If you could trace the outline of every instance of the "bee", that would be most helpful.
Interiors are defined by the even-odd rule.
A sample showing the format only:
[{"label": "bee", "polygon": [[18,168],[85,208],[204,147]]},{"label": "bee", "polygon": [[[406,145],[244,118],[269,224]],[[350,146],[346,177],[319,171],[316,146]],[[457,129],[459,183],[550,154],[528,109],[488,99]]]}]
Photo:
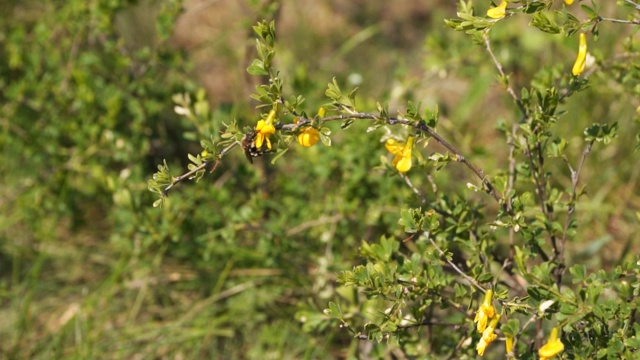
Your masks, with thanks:
[{"label": "bee", "polygon": [[262,156],[271,151],[264,147],[260,148],[257,148],[255,142],[256,132],[252,130],[245,133],[245,134],[241,141],[241,146],[244,151],[247,158],[253,164],[253,158]]}]

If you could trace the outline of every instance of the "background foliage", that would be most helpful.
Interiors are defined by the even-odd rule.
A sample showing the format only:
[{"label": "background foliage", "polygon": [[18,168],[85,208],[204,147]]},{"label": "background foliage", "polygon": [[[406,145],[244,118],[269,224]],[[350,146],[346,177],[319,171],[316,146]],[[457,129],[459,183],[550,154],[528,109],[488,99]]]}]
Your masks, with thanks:
[{"label": "background foliage", "polygon": [[[0,35],[0,315],[0,354],[8,358],[314,358],[442,356],[475,356],[473,327],[468,317],[482,298],[469,286],[454,285],[457,276],[426,241],[409,241],[412,220],[425,221],[427,206],[389,166],[379,133],[366,133],[370,123],[356,122],[344,132],[333,124],[332,146],[294,147],[274,165],[265,157],[250,164],[239,150],[228,155],[213,174],[208,174],[197,184],[181,184],[161,209],[151,207],[155,195],[147,190],[147,181],[165,159],[176,174],[189,165],[186,155],[200,153],[199,140],[218,134],[233,120],[251,127],[260,116],[249,96],[258,80],[244,76],[256,43],[248,29],[260,18],[277,18],[276,64],[288,95],[304,94],[309,115],[328,101],[323,93],[334,75],[344,90],[359,86],[357,105],[362,111],[375,112],[378,100],[392,111],[405,110],[408,99],[440,112],[437,131],[480,167],[495,177],[510,166],[505,134],[523,116],[497,80],[497,70],[488,52],[468,35],[446,27],[443,19],[456,19],[455,3],[427,1],[393,6],[380,2],[237,2],[204,6],[180,2],[74,1],[1,2]],[[559,299],[538,327],[528,328],[518,353],[531,357],[553,320],[570,324],[564,357],[633,355],[637,348],[637,274],[639,192],[637,159],[638,99],[637,26],[603,21],[588,45],[597,63],[588,73],[589,87],[558,103],[561,110],[550,131],[567,141],[563,154],[575,165],[585,148],[583,130],[594,123],[619,125],[618,135],[606,147],[597,142],[579,176],[587,194],[578,201],[564,258],[567,268],[580,263],[563,279],[564,288],[571,286],[582,302],[579,308],[560,309]],[[409,175],[415,187],[436,207],[456,215],[445,222],[438,243],[471,272],[481,257],[507,258],[509,229],[490,229],[501,207],[486,194],[469,190],[466,183],[480,184],[462,164],[453,163],[431,176]],[[533,14],[504,18],[490,30],[491,45],[515,89],[568,88],[566,82],[577,50],[577,37],[530,25]],[[401,306],[422,301],[431,318],[461,325],[460,331],[424,326],[398,330],[402,317],[391,319],[384,312],[398,300],[384,291],[395,288],[393,275],[368,288],[351,271],[374,266],[398,266],[397,275],[433,270],[431,290],[443,285],[439,294],[417,294]],[[530,257],[527,270],[545,284],[528,293],[531,309],[549,297],[546,277],[555,265]],[[552,189],[572,189],[571,174],[561,157],[549,157],[545,164]],[[637,9],[602,3],[601,16],[633,20]],[[469,247],[468,229],[477,229],[484,238],[480,253]],[[224,18],[237,20],[238,32],[219,31]],[[590,14],[576,2],[569,11],[586,22]],[[360,340],[343,325],[366,336],[384,336],[383,342]],[[174,104],[194,109],[193,116],[178,116]],[[432,141],[422,157],[445,152]],[[490,3],[477,1],[476,16],[483,16]],[[521,183],[517,195],[535,191],[531,183]],[[452,311],[446,299],[460,300],[461,312]],[[498,263],[471,274],[479,280]],[[535,220],[535,205],[522,215]],[[585,309],[584,319],[565,320]],[[547,13],[563,25],[560,13]],[[494,345],[492,356],[505,353]],[[567,209],[558,204],[562,221]],[[214,88],[210,78],[221,79]],[[560,0],[552,8],[561,11]]]}]

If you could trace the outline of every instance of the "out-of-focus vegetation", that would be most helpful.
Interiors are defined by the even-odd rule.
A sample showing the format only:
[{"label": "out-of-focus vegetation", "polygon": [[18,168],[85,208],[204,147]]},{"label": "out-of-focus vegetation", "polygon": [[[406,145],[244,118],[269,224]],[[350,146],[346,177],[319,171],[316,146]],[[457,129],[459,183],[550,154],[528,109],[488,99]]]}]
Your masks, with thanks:
[{"label": "out-of-focus vegetation", "polygon": [[[249,96],[256,81],[245,74],[256,44],[249,27],[264,17],[277,19],[276,63],[288,94],[305,94],[307,112],[313,115],[327,101],[323,92],[333,76],[345,89],[359,86],[357,107],[375,113],[377,100],[393,110],[404,110],[407,99],[441,111],[437,131],[492,176],[509,167],[509,153],[498,127],[517,122],[522,115],[496,79],[496,66],[482,45],[473,45],[468,36],[446,27],[443,20],[456,17],[456,6],[447,1],[420,1],[397,4],[363,1],[202,2],[160,1],[69,0],[0,2],[0,260],[0,356],[8,358],[366,358],[455,353],[474,354],[475,342],[462,349],[438,328],[415,327],[401,344],[361,340],[323,313],[330,301],[340,305],[355,325],[384,315],[376,311],[387,303],[381,299],[369,300],[356,288],[337,282],[338,275],[375,258],[367,244],[378,244],[382,236],[406,239],[405,227],[398,225],[401,207],[425,206],[405,181],[380,164],[385,151],[379,137],[365,131],[370,124],[356,122],[344,132],[333,124],[332,146],[294,147],[274,165],[264,156],[250,164],[240,151],[229,153],[215,170],[196,183],[179,184],[162,207],[153,209],[154,195],[147,190],[147,180],[164,160],[177,172],[187,168],[187,153],[200,154],[199,140],[216,136],[235,119],[242,126],[254,126],[261,113]],[[635,137],[638,131],[637,27],[603,21],[597,42],[591,39],[590,50],[597,60],[588,72],[589,87],[559,105],[565,111],[553,131],[568,140],[565,153],[572,165],[580,159],[584,146],[582,130],[593,123],[619,123],[620,131],[610,145],[592,150],[579,176],[587,194],[577,203],[576,226],[565,249],[566,264],[584,264],[588,270],[611,270],[639,250],[637,230],[640,195]],[[521,16],[504,19],[490,31],[493,52],[509,74],[512,88],[548,86],[559,74],[570,73],[577,47],[576,38],[545,33]],[[410,177],[434,204],[473,203],[489,218],[499,212],[499,205],[482,192],[470,192],[465,184],[477,182],[470,172],[454,163],[432,177]],[[562,159],[552,158],[545,164],[557,187],[572,188],[570,173]],[[611,18],[633,17],[633,11],[610,3],[600,10]],[[197,110],[191,118],[174,113],[174,101]],[[424,251],[424,243],[407,242],[401,250]],[[576,1],[570,11],[583,20],[587,16]],[[491,250],[505,257],[509,250],[504,243]],[[477,14],[484,14],[490,3],[477,1]],[[423,156],[444,150],[430,145]],[[465,323],[463,315],[446,319]]]}]

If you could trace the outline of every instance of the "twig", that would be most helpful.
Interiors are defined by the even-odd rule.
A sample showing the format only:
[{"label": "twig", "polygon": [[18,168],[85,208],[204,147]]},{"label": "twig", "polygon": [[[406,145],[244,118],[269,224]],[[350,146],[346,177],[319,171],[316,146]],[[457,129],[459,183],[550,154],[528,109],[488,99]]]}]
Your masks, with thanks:
[{"label": "twig", "polygon": [[[388,125],[397,125],[397,124],[410,126],[429,135],[435,140],[456,156],[456,160],[467,166],[483,183],[486,188],[486,192],[492,196],[498,203],[504,206],[502,195],[496,189],[489,179],[485,175],[483,170],[477,167],[462,155],[462,153],[431,128],[423,121],[416,122],[394,117],[389,117],[388,119],[384,119]],[[329,116],[320,119],[321,122],[338,121],[353,119],[372,120],[383,120],[378,116],[373,114],[353,112],[353,113]],[[172,183],[163,190],[165,196],[176,184],[189,178],[199,171],[203,170],[211,162],[203,162],[201,165],[184,174],[173,179]],[[279,130],[292,131],[311,124],[313,120],[306,118],[298,117],[298,123],[282,124],[278,124],[274,127]],[[222,150],[218,156],[218,161],[230,150],[239,144],[235,142]],[[511,214],[510,209],[504,209]]]},{"label": "twig", "polygon": [[[483,183],[486,188],[486,192],[492,196],[497,202],[503,205],[502,196],[495,188],[489,179],[485,175],[483,170],[477,167],[463,156],[461,152],[431,128],[423,121],[417,122],[390,116],[388,119],[383,119],[376,115],[368,113],[357,113],[328,116],[320,119],[321,122],[338,121],[353,119],[372,120],[383,120],[389,125],[397,125],[397,124],[410,126],[429,135],[435,140],[456,156],[456,160],[467,166]],[[299,117],[298,123],[279,125],[275,129],[293,131],[301,127],[310,125],[313,120]]]},{"label": "twig", "polygon": [[452,217],[453,217],[453,215],[446,211],[442,210],[439,208],[435,207],[426,199],[418,189],[414,186],[409,177],[402,173],[400,173],[400,176],[405,182],[420,199],[421,199],[422,203],[427,205],[437,213],[443,216]]},{"label": "twig", "polygon": [[[487,193],[491,195],[499,204],[504,205],[503,201],[503,196],[497,190],[485,175],[483,170],[475,166],[468,160],[454,147],[432,129],[425,124],[423,120],[415,126],[417,129],[427,133],[439,143],[442,145],[455,155],[458,162],[461,162],[467,166],[483,183],[486,188]],[[404,120],[406,125],[411,125],[408,121]],[[506,211],[510,213],[510,209],[505,209]]]},{"label": "twig", "polygon": [[[193,175],[202,170],[212,163],[211,161],[205,161],[200,165],[186,173],[172,179],[172,183],[166,187],[163,191],[163,195],[167,196],[168,192],[176,185],[181,182],[192,177]],[[218,155],[214,165],[212,171],[217,167],[220,161],[225,154],[233,148],[238,145],[238,142],[234,142],[222,150]]]},{"label": "twig", "polygon": [[631,0],[623,0],[627,3],[633,6],[638,10],[640,11],[640,4],[637,3]]},{"label": "twig", "polygon": [[506,90],[508,94],[512,97],[518,107],[524,118],[523,120],[528,117],[527,112],[522,102],[508,82],[507,76],[506,75],[501,64],[496,57],[493,52],[490,44],[490,40],[487,32],[485,32],[483,36],[485,43],[485,47],[487,51],[490,55],[497,69],[501,76],[507,81]]},{"label": "twig", "polygon": [[443,322],[427,320],[418,323],[407,325],[398,325],[397,327],[401,329],[406,329],[414,327],[425,326],[441,326],[452,327],[456,330],[463,328],[468,328],[468,324],[463,324],[447,322]]},{"label": "twig", "polygon": [[407,176],[403,173],[399,173],[401,178],[405,181],[405,182],[420,199],[423,204],[430,205],[429,201],[422,194],[413,184],[408,176]]},{"label": "twig", "polygon": [[[538,171],[534,164],[533,159],[533,155],[531,147],[527,143],[526,155],[532,174],[536,188],[535,192],[538,198],[538,202],[540,203],[542,213],[546,215],[549,220],[549,213],[547,212],[546,201],[546,192],[539,175],[542,171]],[[548,261],[549,257],[540,247],[536,246],[538,252],[541,256],[544,261]],[[554,249],[554,253],[558,254],[557,253],[555,237],[551,234],[551,242]]]},{"label": "twig", "polygon": [[[512,126],[510,138],[508,139],[509,153],[508,157],[509,165],[509,171],[507,187],[505,193],[505,202],[508,209],[513,210],[511,198],[509,194],[513,189],[515,184],[516,168],[516,162],[514,154],[515,152],[515,140],[516,132],[518,128],[517,124],[514,123]],[[515,256],[514,241],[514,237],[515,231],[511,226],[509,229],[509,259],[513,262]]]},{"label": "twig", "polygon": [[486,291],[477,281],[466,274],[460,268],[447,258],[444,252],[435,242],[430,236],[429,232],[423,232],[423,236],[424,234],[434,247],[447,263],[459,274],[464,278],[471,284],[477,288],[482,292],[485,293]]},{"label": "twig", "polygon": [[330,223],[334,223],[344,219],[343,215],[337,214],[339,215],[327,216],[322,216],[318,219],[308,221],[298,225],[291,228],[286,231],[285,236],[292,236],[298,233],[306,230],[306,229]]},{"label": "twig", "polygon": [[[520,122],[525,122],[528,118],[527,111],[522,102],[508,82],[508,80],[501,64],[493,52],[491,46],[489,37],[487,31],[483,35],[486,50],[490,55],[499,73],[506,81],[506,91],[513,99],[523,116]],[[531,149],[528,145],[526,155],[528,159],[537,189],[536,193],[544,214],[551,220],[545,204],[546,200],[545,190],[539,178],[538,174],[535,170],[532,158],[533,154]],[[509,184],[506,194],[513,188],[513,183],[515,175],[515,161],[513,155],[515,145],[512,141],[510,145],[510,152],[509,159],[510,163],[509,174]],[[534,246],[544,261],[548,261],[549,257],[539,246]],[[513,216],[510,199],[505,198],[505,206],[509,214]],[[551,240],[555,253],[557,254],[555,235],[551,235]],[[511,247],[513,248],[513,231],[511,230],[509,235]],[[513,135],[518,126],[515,123],[512,128]],[[510,250],[511,257],[513,257],[513,249]]]},{"label": "twig", "polygon": [[565,220],[563,235],[561,240],[559,249],[559,253],[557,257],[560,263],[562,263],[564,258],[564,249],[567,238],[568,231],[571,217],[575,210],[575,205],[577,198],[577,194],[576,192],[580,174],[582,170],[583,165],[586,159],[592,148],[594,141],[592,140],[586,147],[583,152],[577,169],[575,171],[570,165],[567,158],[564,156],[565,161],[569,167],[571,173],[572,187],[571,197]]},{"label": "twig", "polygon": [[514,338],[513,346],[512,347],[513,351],[517,348],[517,344],[520,338],[528,326],[529,326],[535,321],[537,317],[534,313],[521,328]]},{"label": "twig", "polygon": [[628,20],[618,19],[612,18],[598,17],[598,20],[601,21],[608,21],[614,23],[620,23],[625,24],[636,25],[640,24],[640,21],[636,20]]},{"label": "twig", "polygon": [[[400,329],[407,329],[415,327],[424,326],[437,326],[452,327],[456,330],[461,329],[468,328],[468,325],[464,324],[453,323],[447,322],[442,322],[427,320],[418,323],[407,325],[398,325],[397,328]],[[342,323],[341,326],[348,329],[357,339],[362,340],[369,340],[368,335],[360,333],[356,333],[349,325],[348,323]],[[382,336],[387,337],[391,334],[386,333]]]}]

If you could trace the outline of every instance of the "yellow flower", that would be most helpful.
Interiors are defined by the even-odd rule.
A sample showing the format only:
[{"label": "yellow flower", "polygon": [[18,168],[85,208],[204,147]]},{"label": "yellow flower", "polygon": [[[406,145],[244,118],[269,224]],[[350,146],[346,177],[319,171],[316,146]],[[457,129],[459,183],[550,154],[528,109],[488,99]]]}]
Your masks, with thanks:
[{"label": "yellow flower", "polygon": [[579,38],[579,48],[577,57],[575,62],[573,66],[572,73],[574,76],[578,76],[584,71],[586,63],[587,51],[587,45],[586,36],[584,33],[580,33]]},{"label": "yellow flower", "polygon": [[275,133],[275,128],[272,123],[275,117],[276,112],[275,109],[272,109],[269,114],[266,120],[259,120],[256,126],[255,131],[256,131],[255,146],[259,150],[265,142],[269,150],[272,148],[269,136]]},{"label": "yellow flower", "polygon": [[539,350],[538,353],[541,360],[547,360],[553,358],[564,350],[564,345],[558,337],[559,329],[554,327],[552,330],[548,340]]},{"label": "yellow flower", "polygon": [[477,322],[477,328],[478,332],[483,332],[487,326],[488,320],[494,317],[495,313],[495,309],[492,305],[493,290],[488,290],[485,294],[484,300],[482,304],[476,313],[474,320],[474,322]]},{"label": "yellow flower", "polygon": [[501,315],[497,315],[486,328],[483,332],[482,338],[481,338],[476,347],[477,352],[482,357],[487,346],[497,338],[497,334],[494,333],[495,327],[497,326],[500,319]]},{"label": "yellow flower", "polygon": [[572,4],[574,0],[564,0],[564,1],[566,5],[570,5]]},{"label": "yellow flower", "polygon": [[506,338],[505,342],[506,352],[508,354],[512,352],[514,343],[514,338],[511,336],[507,335]]},{"label": "yellow flower", "polygon": [[385,144],[386,149],[390,152],[396,156],[392,162],[396,169],[400,172],[404,173],[409,171],[412,165],[411,153],[414,142],[414,136],[409,136],[406,143],[400,143],[392,139],[388,139]]},{"label": "yellow flower", "polygon": [[297,136],[297,140],[299,144],[305,147],[310,147],[314,145],[319,141],[320,137],[318,130],[310,126],[305,126],[302,130]]},{"label": "yellow flower", "polygon": [[508,3],[506,0],[503,0],[497,7],[491,8],[487,10],[487,16],[493,19],[500,19],[504,17],[506,12],[506,7]]}]

